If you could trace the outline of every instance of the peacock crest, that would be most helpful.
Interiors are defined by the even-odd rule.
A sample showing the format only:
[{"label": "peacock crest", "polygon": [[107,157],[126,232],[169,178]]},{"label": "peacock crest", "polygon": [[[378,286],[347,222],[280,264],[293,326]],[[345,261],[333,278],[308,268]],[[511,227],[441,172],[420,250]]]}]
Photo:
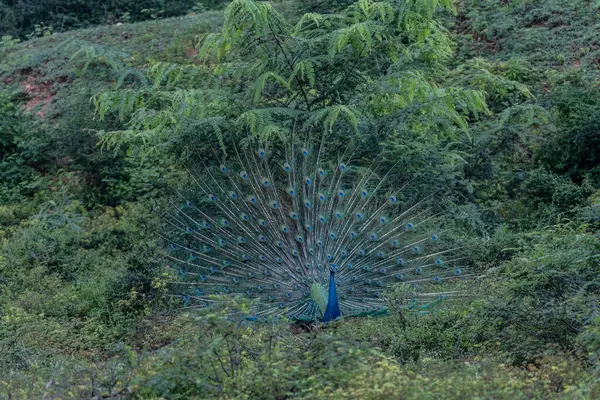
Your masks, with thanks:
[{"label": "peacock crest", "polygon": [[418,200],[404,187],[395,187],[389,173],[377,174],[375,164],[367,168],[360,167],[350,147],[337,151],[327,151],[323,142],[291,141],[283,145],[270,147],[249,141],[235,150],[234,155],[208,166],[199,174],[192,174],[195,184],[192,195],[180,194],[174,205],[176,209],[167,219],[169,230],[163,234],[170,242],[166,255],[178,277],[172,288],[188,307],[205,307],[216,301],[214,295],[242,295],[252,299],[251,318],[283,316],[293,319],[329,321],[342,316],[384,313],[386,309],[385,290],[397,284],[404,284],[413,293],[412,306],[437,301],[448,294],[447,282],[460,276],[462,272],[456,265],[455,250],[443,244],[443,233],[433,228],[439,220],[432,212],[427,199]]}]

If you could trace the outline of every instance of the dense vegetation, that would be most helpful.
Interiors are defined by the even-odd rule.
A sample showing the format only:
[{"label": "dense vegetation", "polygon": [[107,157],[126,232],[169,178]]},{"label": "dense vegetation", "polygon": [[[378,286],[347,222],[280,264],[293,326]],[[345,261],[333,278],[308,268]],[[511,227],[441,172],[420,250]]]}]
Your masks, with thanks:
[{"label": "dense vegetation", "polygon": [[[113,1],[109,10],[80,0],[64,2],[0,1],[0,32],[24,38],[39,25],[40,33],[25,42],[3,35],[0,45],[0,398],[86,398],[91,397],[194,398],[598,398],[600,391],[600,63],[599,5],[585,0],[491,0],[325,1],[270,4],[248,0],[234,0],[226,10],[161,20],[155,16],[183,15],[198,2],[170,1]],[[170,275],[161,256],[162,205],[173,191],[190,186],[186,169],[252,134],[275,144],[293,130],[325,130],[332,144],[351,140],[360,145],[362,160],[383,156],[383,168],[395,164],[397,182],[409,181],[424,195],[435,192],[449,228],[468,256],[464,264],[480,278],[469,281],[471,295],[442,305],[425,315],[392,311],[388,317],[345,320],[306,332],[281,325],[245,324],[220,318],[227,308],[244,307],[243,300],[202,312],[186,313],[168,294]],[[50,34],[48,25],[60,30],[129,20],[154,20]],[[389,292],[391,304],[402,294]]]},{"label": "dense vegetation", "polygon": [[1,0],[0,5],[0,36],[9,35],[31,38],[48,35],[57,32],[103,24],[131,22],[183,15],[190,12],[202,11],[208,8],[221,8],[226,1],[220,0],[114,0],[97,2],[85,0]]}]

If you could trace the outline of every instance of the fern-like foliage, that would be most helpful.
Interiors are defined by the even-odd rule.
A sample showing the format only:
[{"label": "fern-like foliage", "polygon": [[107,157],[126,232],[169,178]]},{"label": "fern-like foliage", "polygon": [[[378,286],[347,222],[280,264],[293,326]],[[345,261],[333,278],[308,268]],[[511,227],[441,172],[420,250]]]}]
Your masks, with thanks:
[{"label": "fern-like foliage", "polygon": [[[359,0],[336,14],[307,13],[292,21],[275,9],[270,3],[251,0],[233,0],[225,11],[225,21],[221,32],[198,37],[198,63],[182,64],[150,63],[145,71],[149,85],[140,84],[97,95],[95,101],[100,119],[114,112],[130,131],[138,131],[139,135],[106,135],[102,145],[113,146],[119,137],[135,146],[135,139],[156,135],[156,140],[142,140],[136,145],[147,146],[163,142],[176,143],[196,121],[220,121],[220,128],[212,130],[217,141],[223,145],[226,134],[229,138],[255,136],[265,141],[275,138],[283,139],[295,129],[309,132],[314,129],[342,137],[360,135],[385,120],[401,119],[408,128],[426,135],[440,135],[454,141],[458,131],[465,130],[467,118],[487,111],[482,92],[476,88],[460,88],[444,85],[438,77],[446,73],[446,64],[453,51],[452,40],[436,18],[439,11],[453,12],[452,2],[448,0],[397,0],[385,1]],[[395,128],[391,127],[387,134],[392,138]]]}]

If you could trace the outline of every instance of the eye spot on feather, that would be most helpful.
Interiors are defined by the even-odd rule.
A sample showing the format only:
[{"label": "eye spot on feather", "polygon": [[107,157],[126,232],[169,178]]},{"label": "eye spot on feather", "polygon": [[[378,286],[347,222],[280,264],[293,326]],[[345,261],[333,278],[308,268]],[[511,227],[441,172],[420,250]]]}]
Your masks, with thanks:
[{"label": "eye spot on feather", "polygon": [[288,194],[291,196],[295,196],[296,193],[294,189],[290,187],[289,189],[288,187]]},{"label": "eye spot on feather", "polygon": [[342,249],[340,252],[340,255],[343,257],[347,256],[348,252],[346,249]]},{"label": "eye spot on feather", "polygon": [[319,175],[319,176],[323,177],[326,174],[324,169],[320,168],[319,167],[317,171]]},{"label": "eye spot on feather", "polygon": [[302,155],[305,157],[309,156],[310,155],[310,151],[306,148],[302,148],[301,151]]},{"label": "eye spot on feather", "polygon": [[319,216],[319,220],[321,223],[325,223],[326,222],[326,218],[322,215]]},{"label": "eye spot on feather", "polygon": [[210,229],[211,225],[206,221],[205,220],[202,224],[202,227],[205,229]]},{"label": "eye spot on feather", "polygon": [[247,180],[249,177],[246,171],[241,171],[239,174],[239,175],[242,179]]},{"label": "eye spot on feather", "polygon": [[391,242],[391,246],[393,247],[397,247],[399,244],[398,240],[394,239]]},{"label": "eye spot on feather", "polygon": [[409,230],[414,228],[414,224],[409,222],[409,223],[406,224],[406,228],[409,229]]},{"label": "eye spot on feather", "polygon": [[259,260],[264,261],[266,261],[266,257],[263,255],[259,255]]},{"label": "eye spot on feather", "polygon": [[217,198],[215,195],[211,194],[209,194],[208,197],[209,200],[214,202],[215,200],[216,202]]},{"label": "eye spot on feather", "polygon": [[218,239],[217,240],[217,244],[221,246],[225,246],[226,242],[224,239],[220,238]]},{"label": "eye spot on feather", "polygon": [[268,187],[270,186],[270,180],[267,178],[262,178],[261,183],[262,181],[263,186]]},{"label": "eye spot on feather", "polygon": [[319,247],[323,247],[323,243],[320,239],[318,242],[317,240],[317,244]]},{"label": "eye spot on feather", "polygon": [[431,279],[435,282],[439,282],[440,280],[441,279],[437,276],[436,276]]},{"label": "eye spot on feather", "polygon": [[311,225],[306,225],[305,227],[306,231],[311,232],[313,231],[311,230],[313,230]]},{"label": "eye spot on feather", "polygon": [[455,272],[456,275],[460,275],[462,272],[462,270],[460,269],[456,269]]},{"label": "eye spot on feather", "polygon": [[276,209],[280,208],[279,207],[279,203],[275,201],[271,201],[270,204],[271,208]]},{"label": "eye spot on feather", "polygon": [[284,242],[282,241],[278,241],[274,244],[276,244],[276,246],[280,247],[284,247]]},{"label": "eye spot on feather", "polygon": [[271,274],[272,273],[268,270],[265,270],[265,275],[270,276]]},{"label": "eye spot on feather", "polygon": [[345,172],[347,168],[347,165],[344,163],[340,163],[339,168],[341,172]]},{"label": "eye spot on feather", "polygon": [[432,234],[431,239],[432,241],[436,241],[438,240],[438,236],[436,234]]},{"label": "eye spot on feather", "polygon": [[335,217],[338,219],[342,219],[343,215],[340,211],[336,211],[335,213]]},{"label": "eye spot on feather", "polygon": [[400,280],[403,279],[403,275],[399,273],[397,275],[396,273],[396,278]]},{"label": "eye spot on feather", "polygon": [[422,273],[422,269],[421,267],[417,267],[415,270],[415,271],[417,274],[421,274]]},{"label": "eye spot on feather", "polygon": [[402,258],[397,258],[396,260],[397,264],[402,265],[406,264],[405,263],[405,260]]},{"label": "eye spot on feather", "polygon": [[186,203],[188,207],[193,207],[193,203],[190,201],[189,201]]},{"label": "eye spot on feather", "polygon": [[188,233],[193,233],[194,231],[191,227],[187,227],[186,230]]},{"label": "eye spot on feather", "polygon": [[294,211],[290,211],[289,215],[291,219],[296,220],[298,219],[298,214]]},{"label": "eye spot on feather", "polygon": [[318,197],[320,201],[324,201],[326,200],[326,196],[325,195],[320,193],[318,196]]},{"label": "eye spot on feather", "polygon": [[364,189],[362,190],[361,191],[361,197],[363,198],[367,198],[369,193],[368,192],[368,191]]},{"label": "eye spot on feather", "polygon": [[287,233],[289,232],[289,227],[285,225],[281,226],[281,228],[282,232]]},{"label": "eye spot on feather", "polygon": [[364,249],[360,249],[359,248],[358,253],[360,256],[364,256],[366,253]]},{"label": "eye spot on feather", "polygon": [[440,265],[444,262],[440,259],[436,259],[435,262],[436,265]]},{"label": "eye spot on feather", "polygon": [[239,215],[241,216],[239,216],[241,220],[245,221],[249,221],[249,216],[247,214],[243,213],[241,214]]},{"label": "eye spot on feather", "polygon": [[234,200],[236,200],[238,197],[237,193],[233,192],[229,192],[230,197]]},{"label": "eye spot on feather", "polygon": [[381,251],[380,250],[377,254],[379,258],[383,258],[385,257],[385,253]]},{"label": "eye spot on feather", "polygon": [[283,258],[279,257],[277,258],[276,259],[277,263],[282,263],[284,262]]},{"label": "eye spot on feather", "polygon": [[217,268],[213,266],[213,267],[210,268],[211,272],[217,272]]},{"label": "eye spot on feather", "polygon": [[239,236],[238,239],[238,243],[242,244],[247,242],[246,238],[242,236]]},{"label": "eye spot on feather", "polygon": [[366,266],[363,266],[363,270],[367,272],[368,272],[370,271],[370,267],[368,265],[364,265]]},{"label": "eye spot on feather", "polygon": [[315,251],[313,248],[311,248],[307,251],[309,251],[309,254],[314,255]]},{"label": "eye spot on feather", "polygon": [[268,224],[266,220],[265,219],[261,219],[257,222],[259,222],[259,225],[263,226],[261,227],[266,227]]},{"label": "eye spot on feather", "polygon": [[379,220],[380,224],[386,224],[388,221],[387,217],[383,216],[380,216]]},{"label": "eye spot on feather", "polygon": [[253,204],[256,204],[257,203],[257,199],[256,196],[252,195],[250,195],[247,197],[247,201]]},{"label": "eye spot on feather", "polygon": [[219,166],[221,172],[223,173],[227,173],[227,169],[225,165],[221,164],[220,167]]},{"label": "eye spot on feather", "polygon": [[299,256],[299,252],[296,250],[292,250],[292,255],[296,257]]},{"label": "eye spot on feather", "polygon": [[374,241],[378,239],[378,235],[374,232],[371,232],[369,236],[370,240]]},{"label": "eye spot on feather", "polygon": [[243,254],[245,255],[242,255],[242,259],[245,260],[249,260],[250,258],[247,254]]},{"label": "eye spot on feather", "polygon": [[297,236],[296,237],[296,241],[299,243],[303,243],[304,241],[304,240],[303,236],[299,235]]},{"label": "eye spot on feather", "polygon": [[392,205],[393,204],[397,203],[398,200],[396,196],[394,195],[393,195],[389,197],[389,201]]},{"label": "eye spot on feather", "polygon": [[361,220],[365,217],[364,216],[361,212],[357,212],[355,215],[356,219],[360,221]]},{"label": "eye spot on feather", "polygon": [[264,158],[266,155],[266,151],[263,149],[258,149],[257,154],[259,157]]},{"label": "eye spot on feather", "polygon": [[349,234],[349,235],[351,239],[355,239],[358,235],[358,233],[354,231],[351,231]]},{"label": "eye spot on feather", "polygon": [[306,176],[304,179],[304,181],[306,184],[307,185],[311,185],[312,181],[310,178],[311,177]]},{"label": "eye spot on feather", "polygon": [[413,253],[419,253],[420,251],[420,247],[418,246],[413,246],[412,249]]},{"label": "eye spot on feather", "polygon": [[259,241],[264,242],[266,241],[266,237],[263,235],[259,235],[258,238]]},{"label": "eye spot on feather", "polygon": [[223,218],[221,220],[221,225],[224,227],[228,227],[229,225],[229,221],[227,219]]},{"label": "eye spot on feather", "polygon": [[353,264],[349,263],[348,265],[347,263],[347,269],[353,269]]}]

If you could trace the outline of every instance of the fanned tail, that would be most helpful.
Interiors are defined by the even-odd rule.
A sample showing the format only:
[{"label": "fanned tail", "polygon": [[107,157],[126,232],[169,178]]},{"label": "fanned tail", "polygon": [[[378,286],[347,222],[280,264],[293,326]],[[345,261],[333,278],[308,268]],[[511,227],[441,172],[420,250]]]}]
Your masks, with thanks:
[{"label": "fanned tail", "polygon": [[179,277],[173,283],[174,292],[181,293],[185,307],[204,307],[214,301],[214,295],[240,295],[254,299],[249,314],[254,318],[282,315],[301,320],[333,319],[340,315],[359,315],[385,313],[384,291],[398,284],[408,285],[414,294],[413,304],[430,304],[453,293],[448,282],[462,275],[457,250],[444,245],[444,231],[433,229],[443,219],[429,211],[433,195],[420,200],[405,187],[396,189],[385,173],[382,177],[374,173],[377,167],[361,168],[354,164],[349,146],[335,158],[326,153],[322,140],[295,141],[293,137],[283,148],[254,146],[250,140],[246,149],[237,149],[228,161],[206,167],[201,175],[191,174],[195,186],[190,194],[178,193],[173,203],[175,211],[167,219],[168,230],[163,235],[170,243],[166,256]]}]

